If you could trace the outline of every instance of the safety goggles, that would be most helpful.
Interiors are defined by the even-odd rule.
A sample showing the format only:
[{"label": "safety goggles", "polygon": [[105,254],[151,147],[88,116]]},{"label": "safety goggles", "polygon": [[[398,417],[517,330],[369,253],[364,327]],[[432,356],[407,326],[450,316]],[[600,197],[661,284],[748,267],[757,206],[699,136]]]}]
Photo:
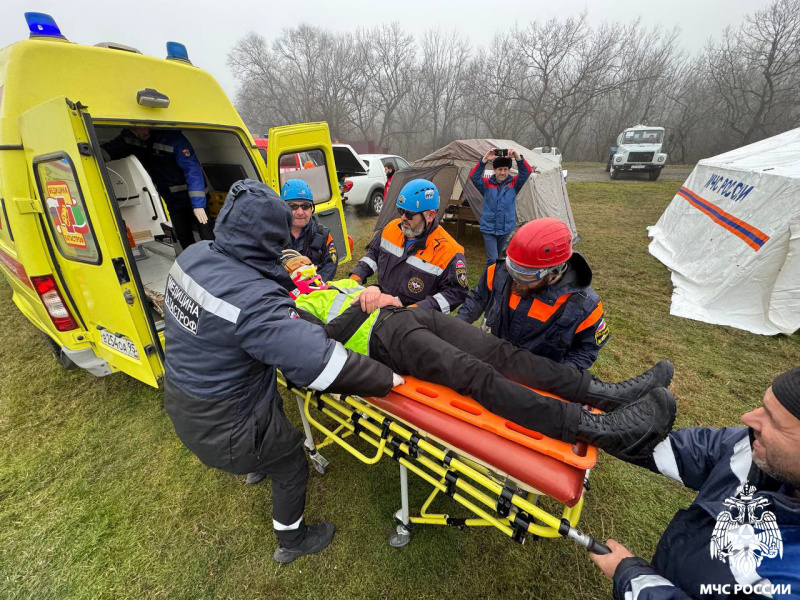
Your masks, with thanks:
[{"label": "safety goggles", "polygon": [[309,202],[289,202],[288,205],[291,211],[295,211],[301,209],[305,211],[311,209],[313,205]]},{"label": "safety goggles", "polygon": [[515,282],[522,283],[535,283],[540,281],[548,275],[560,275],[567,269],[567,263],[563,263],[552,267],[542,268],[537,269],[525,267],[513,262],[507,255],[505,260],[508,273]]},{"label": "safety goggles", "polygon": [[416,215],[421,214],[420,212],[414,212],[410,211],[397,207],[397,209],[398,213],[401,217],[405,215],[405,216],[408,220],[412,220]]}]

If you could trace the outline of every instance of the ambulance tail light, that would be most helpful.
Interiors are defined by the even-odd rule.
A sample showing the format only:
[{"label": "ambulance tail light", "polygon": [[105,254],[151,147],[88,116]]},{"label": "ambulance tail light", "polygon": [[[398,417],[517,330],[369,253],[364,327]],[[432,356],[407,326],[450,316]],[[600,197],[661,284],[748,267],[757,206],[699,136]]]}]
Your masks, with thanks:
[{"label": "ambulance tail light", "polygon": [[29,28],[30,33],[29,37],[38,38],[49,37],[65,39],[52,16],[44,13],[34,12],[25,12],[24,16]]},{"label": "ambulance tail light", "polygon": [[52,275],[30,277],[32,282],[53,323],[58,331],[69,331],[79,327],[69,311],[58,290],[55,280]]}]

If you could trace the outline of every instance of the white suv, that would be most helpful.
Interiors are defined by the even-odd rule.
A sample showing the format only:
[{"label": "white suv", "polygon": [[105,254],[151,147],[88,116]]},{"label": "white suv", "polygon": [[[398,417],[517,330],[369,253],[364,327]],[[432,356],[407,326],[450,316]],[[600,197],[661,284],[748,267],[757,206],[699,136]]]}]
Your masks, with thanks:
[{"label": "white suv", "polygon": [[346,205],[361,206],[364,213],[368,215],[378,215],[381,211],[383,204],[383,195],[386,178],[384,166],[390,162],[394,164],[395,171],[407,168],[410,164],[400,156],[383,154],[361,154],[359,156],[362,162],[367,166],[368,170],[366,175],[347,177],[345,181],[352,183],[352,187],[346,191],[343,200]]}]

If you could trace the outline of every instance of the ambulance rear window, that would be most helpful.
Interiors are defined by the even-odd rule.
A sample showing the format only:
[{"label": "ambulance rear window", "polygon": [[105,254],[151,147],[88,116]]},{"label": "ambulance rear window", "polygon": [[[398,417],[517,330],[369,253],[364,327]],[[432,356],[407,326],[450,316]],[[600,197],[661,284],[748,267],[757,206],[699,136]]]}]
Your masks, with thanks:
[{"label": "ambulance rear window", "polygon": [[69,260],[98,264],[100,260],[100,256],[85,204],[80,191],[72,164],[67,157],[57,157],[36,162],[35,166],[40,195],[44,202],[48,222],[52,235],[61,254]]}]

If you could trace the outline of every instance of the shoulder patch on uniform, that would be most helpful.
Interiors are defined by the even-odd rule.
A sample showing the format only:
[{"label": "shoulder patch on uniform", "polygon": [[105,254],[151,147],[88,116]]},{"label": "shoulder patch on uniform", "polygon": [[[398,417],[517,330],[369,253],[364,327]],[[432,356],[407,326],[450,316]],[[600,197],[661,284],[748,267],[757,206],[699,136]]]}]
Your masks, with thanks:
[{"label": "shoulder patch on uniform", "polygon": [[[458,265],[455,271],[456,279],[459,285],[465,288],[468,286],[467,273],[465,268],[458,268]],[[463,261],[458,261],[461,262]]]},{"label": "shoulder patch on uniform", "polygon": [[198,332],[199,322],[202,310],[199,304],[184,290],[180,286],[170,274],[167,281],[166,292],[164,299],[164,306],[173,318],[186,330],[196,336]]},{"label": "shoulder patch on uniform", "polygon": [[332,239],[328,245],[328,252],[333,262],[338,262],[338,257],[336,249],[335,243]]},{"label": "shoulder patch on uniform", "polygon": [[191,151],[188,149],[190,148],[184,148],[182,151],[185,157],[187,157],[187,158],[191,156]]},{"label": "shoulder patch on uniform", "polygon": [[299,315],[295,309],[293,308],[289,308],[288,311],[288,315],[290,319],[299,319]]},{"label": "shoulder patch on uniform", "polygon": [[595,331],[595,339],[598,346],[602,346],[606,342],[608,337],[610,333],[610,329],[606,322],[604,318],[602,318]]}]

